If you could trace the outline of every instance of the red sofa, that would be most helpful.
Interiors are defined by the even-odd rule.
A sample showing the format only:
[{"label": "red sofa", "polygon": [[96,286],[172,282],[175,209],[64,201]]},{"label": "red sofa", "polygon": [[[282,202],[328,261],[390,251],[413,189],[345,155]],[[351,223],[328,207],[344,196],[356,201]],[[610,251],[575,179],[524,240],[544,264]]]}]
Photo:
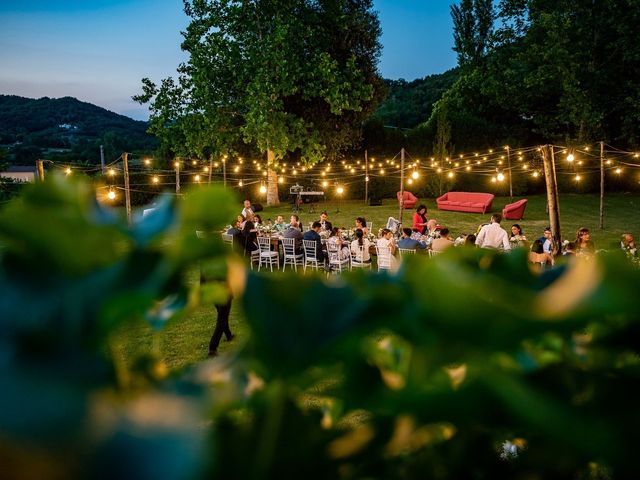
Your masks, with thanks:
[{"label": "red sofa", "polygon": [[[404,209],[410,209],[415,208],[418,200],[418,198],[410,192],[405,190],[402,197],[402,204]],[[401,199],[401,193],[399,190],[397,193],[397,198],[400,205]]]},{"label": "red sofa", "polygon": [[521,199],[521,200],[505,206],[502,213],[504,219],[515,220],[519,220],[524,218],[524,214],[528,200],[526,199]]},{"label": "red sofa", "polygon": [[438,209],[443,210],[480,213],[485,213],[491,210],[494,195],[489,193],[467,192],[449,192],[436,199]]}]

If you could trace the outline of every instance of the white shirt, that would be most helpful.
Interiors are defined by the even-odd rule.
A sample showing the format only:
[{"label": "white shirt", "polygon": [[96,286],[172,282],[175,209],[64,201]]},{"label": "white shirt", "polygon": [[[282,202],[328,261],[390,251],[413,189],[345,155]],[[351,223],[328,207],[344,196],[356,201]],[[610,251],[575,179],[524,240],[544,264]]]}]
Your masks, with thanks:
[{"label": "white shirt", "polygon": [[549,239],[545,239],[545,240],[543,243],[543,252],[551,254],[552,252],[552,247],[553,245],[551,240]]},{"label": "white shirt", "polygon": [[250,207],[248,208],[244,207],[242,211],[242,215],[246,218],[245,219],[249,218],[249,214],[252,218],[254,214],[254,213]]},{"label": "white shirt", "polygon": [[491,248],[496,249],[501,248],[508,252],[511,248],[509,240],[506,230],[502,229],[499,223],[492,223],[482,227],[474,243],[482,248]]}]

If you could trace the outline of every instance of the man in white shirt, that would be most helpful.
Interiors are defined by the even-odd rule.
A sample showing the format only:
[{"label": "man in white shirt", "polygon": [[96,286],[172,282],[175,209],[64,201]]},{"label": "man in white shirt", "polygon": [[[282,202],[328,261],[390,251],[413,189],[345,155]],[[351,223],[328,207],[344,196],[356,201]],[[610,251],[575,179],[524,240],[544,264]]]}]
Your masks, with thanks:
[{"label": "man in white shirt", "polygon": [[244,216],[246,220],[250,220],[253,221],[253,219],[254,213],[252,209],[250,200],[246,199],[245,201],[244,199],[244,207],[242,211],[242,215]]},{"label": "man in white shirt", "polygon": [[490,224],[483,226],[478,235],[475,242],[476,245],[482,248],[489,248],[498,249],[500,248],[508,252],[511,248],[507,232],[501,228],[500,223],[502,219],[502,215],[497,213],[492,215]]}]

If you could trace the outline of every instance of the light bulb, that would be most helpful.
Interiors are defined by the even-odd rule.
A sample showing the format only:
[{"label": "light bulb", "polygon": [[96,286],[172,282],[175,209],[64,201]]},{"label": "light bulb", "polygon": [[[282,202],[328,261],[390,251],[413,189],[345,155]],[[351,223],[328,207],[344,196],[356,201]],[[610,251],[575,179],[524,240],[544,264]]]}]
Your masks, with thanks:
[{"label": "light bulb", "polygon": [[107,195],[110,200],[114,200],[116,198],[116,194],[113,190],[109,191]]}]

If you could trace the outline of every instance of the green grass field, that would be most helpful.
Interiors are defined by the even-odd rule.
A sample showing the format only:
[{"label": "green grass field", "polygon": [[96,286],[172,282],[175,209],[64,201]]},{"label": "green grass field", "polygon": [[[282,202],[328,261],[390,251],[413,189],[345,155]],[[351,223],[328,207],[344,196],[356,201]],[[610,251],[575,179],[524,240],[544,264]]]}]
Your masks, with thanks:
[{"label": "green grass field", "polygon": [[[171,323],[162,332],[154,332],[149,326],[140,324],[128,326],[119,333],[114,343],[125,361],[135,357],[135,353],[149,351],[155,352],[171,370],[184,368],[206,358],[209,340],[215,324],[216,312],[214,306],[201,306],[184,318]],[[608,195],[605,202],[605,230],[599,230],[599,200],[598,195],[562,194],[560,208],[562,239],[574,239],[577,229],[584,226],[591,230],[593,239],[598,249],[617,248],[620,236],[623,232],[631,232],[638,238],[640,228],[639,195],[623,194]],[[389,216],[398,217],[399,213],[396,200],[385,200],[382,206],[369,207],[358,201],[320,203],[315,205],[316,214],[307,212],[310,205],[305,205],[299,215],[305,225],[318,218],[320,210],[326,210],[335,226],[353,227],[356,216],[364,216],[368,222],[373,222],[375,231],[386,225]],[[427,205],[429,217],[450,228],[454,237],[462,233],[474,233],[480,224],[488,221],[490,214],[478,214],[437,211],[434,198],[423,201]],[[546,198],[542,196],[530,196],[524,219],[518,222],[530,240],[540,237],[549,222],[545,209]],[[218,350],[221,354],[242,345],[249,333],[244,322],[239,300],[234,300],[230,321],[231,329],[238,336],[230,343],[223,339]],[[280,207],[270,207],[259,213],[265,221],[269,218],[275,219],[278,214],[282,214],[287,222],[291,212],[291,205],[283,203]],[[508,197],[497,197],[493,205],[493,212],[501,212],[504,205],[510,202]],[[410,224],[413,210],[404,210],[404,224]],[[505,221],[502,226],[508,230],[513,221]],[[189,280],[195,282],[199,279],[195,271]]]}]

